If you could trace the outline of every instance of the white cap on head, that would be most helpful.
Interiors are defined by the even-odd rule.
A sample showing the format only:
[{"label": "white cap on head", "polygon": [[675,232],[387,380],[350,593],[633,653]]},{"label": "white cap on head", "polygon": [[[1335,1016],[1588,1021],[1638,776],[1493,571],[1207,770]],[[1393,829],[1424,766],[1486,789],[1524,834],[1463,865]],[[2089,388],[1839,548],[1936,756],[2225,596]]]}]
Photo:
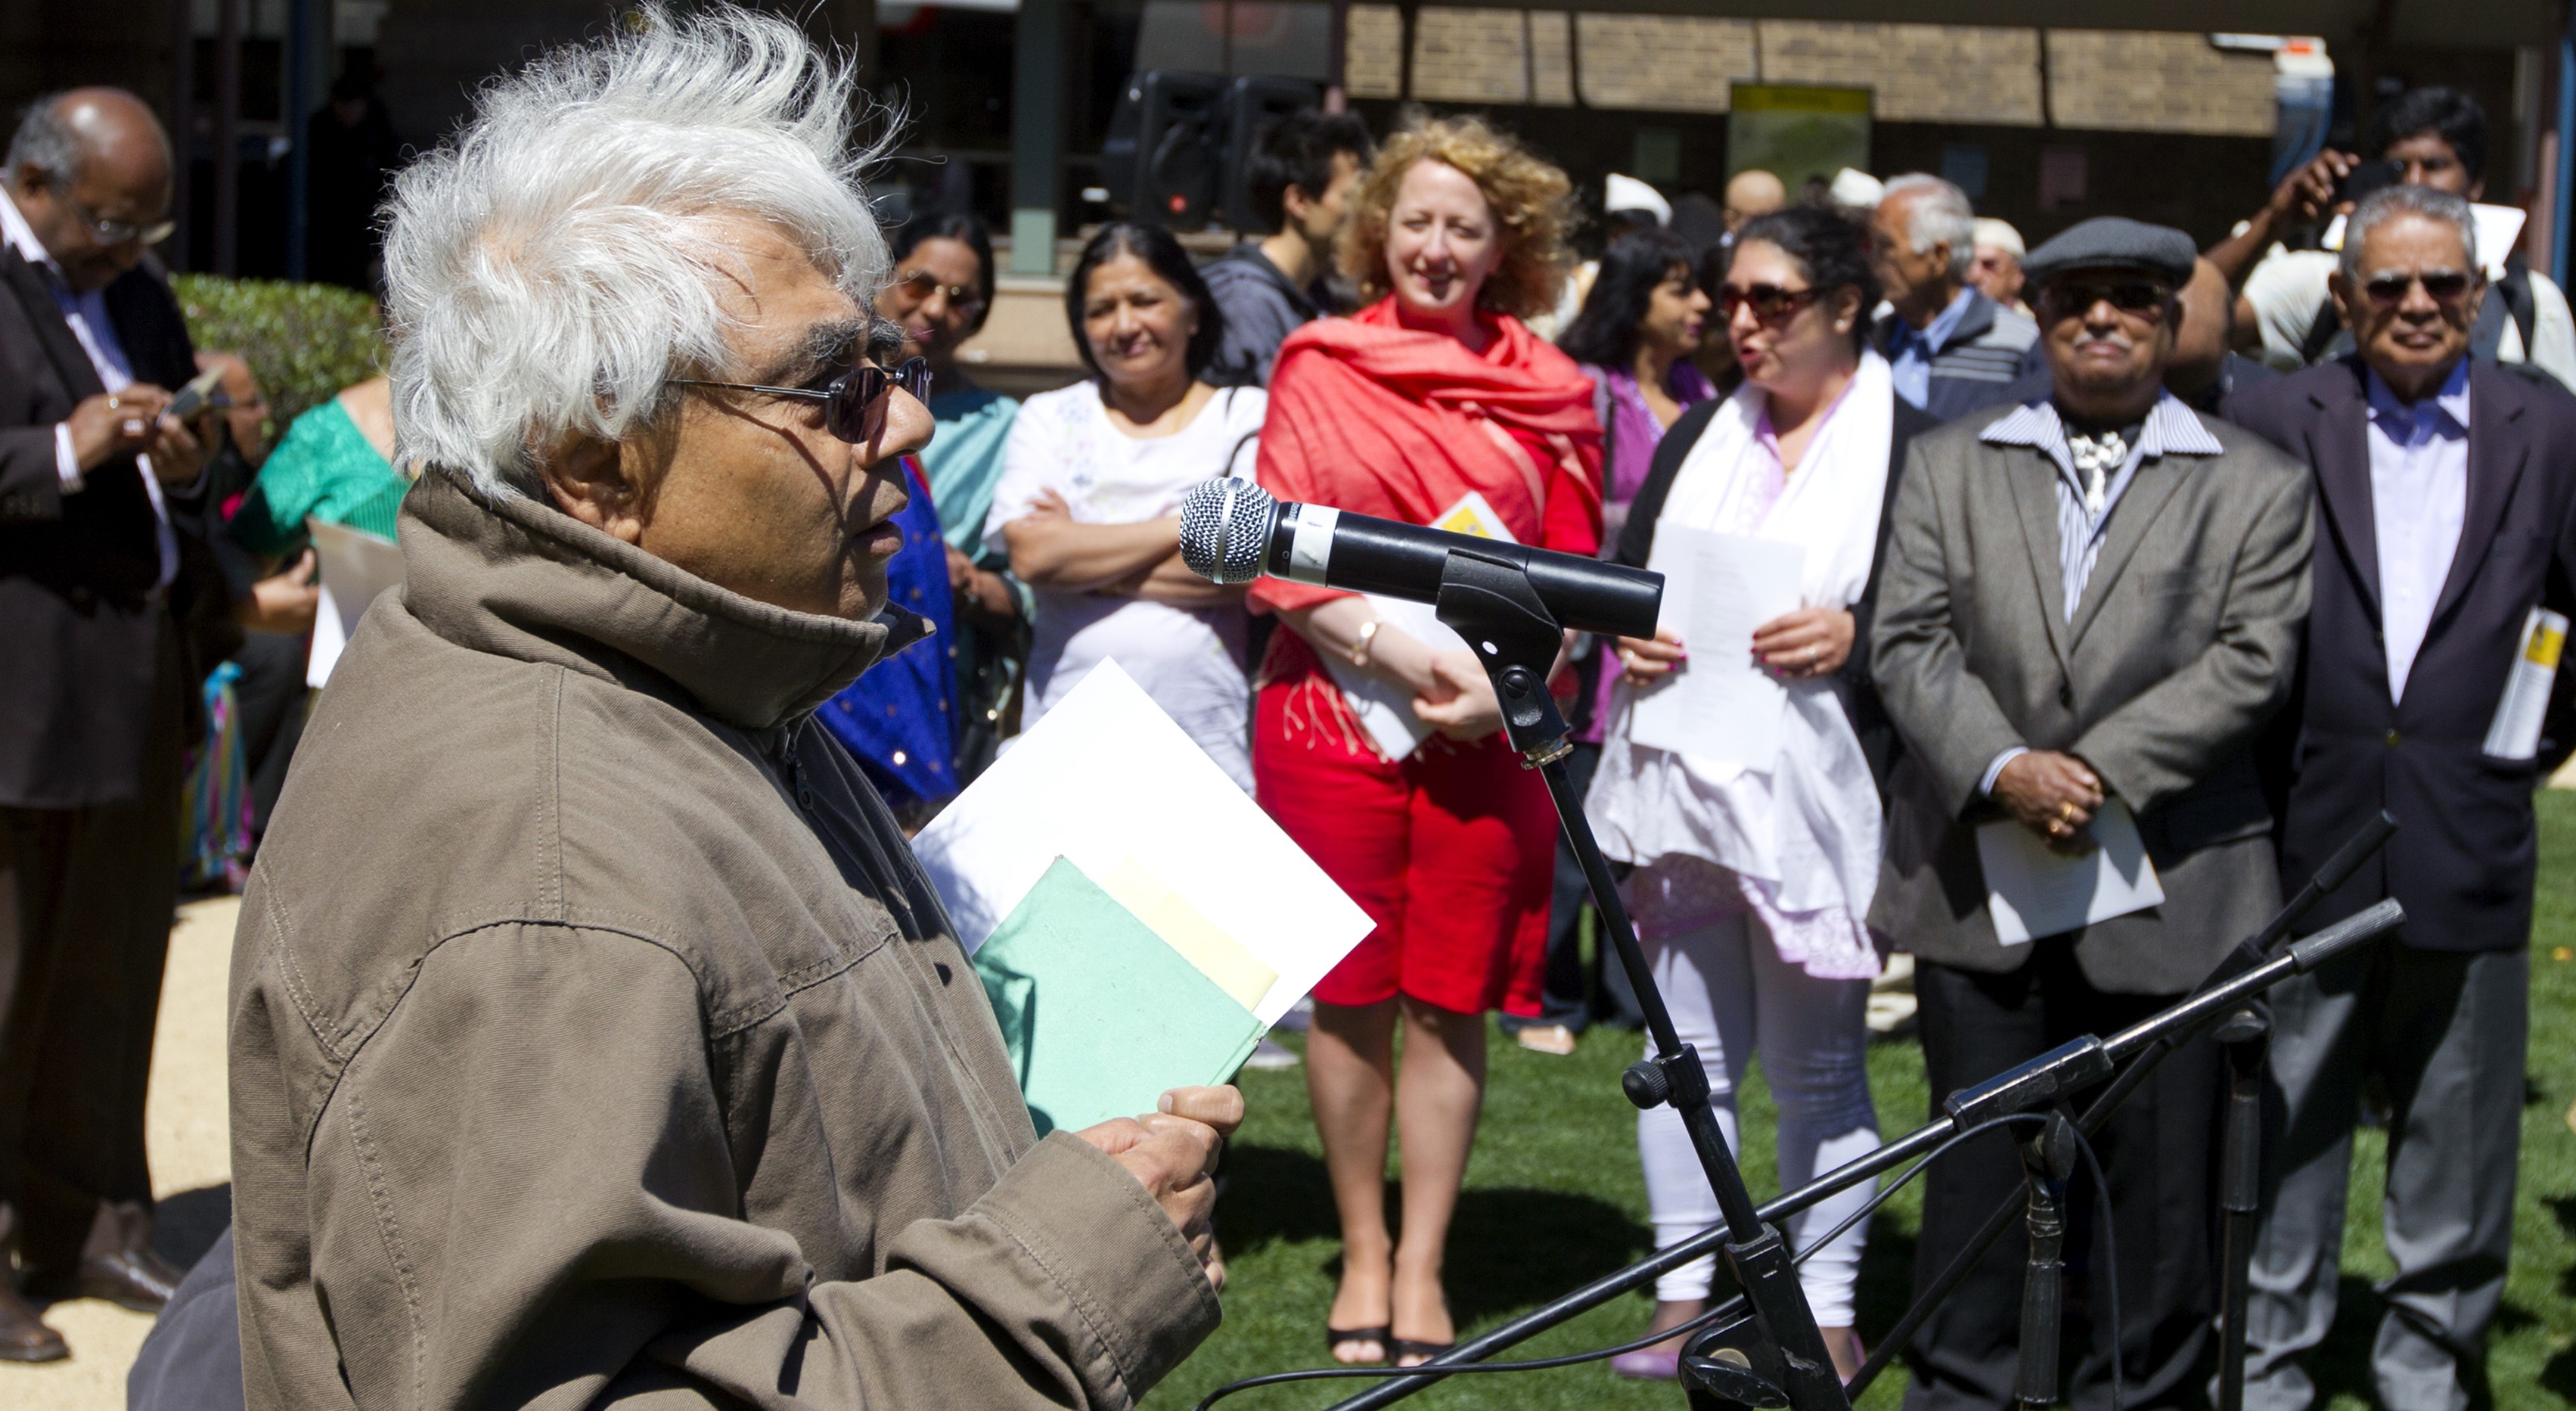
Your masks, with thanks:
[{"label": "white cap on head", "polygon": [[1653,186],[1642,180],[1612,172],[1606,179],[1604,212],[1640,211],[1652,214],[1659,225],[1669,225],[1673,214],[1671,205]]},{"label": "white cap on head", "polygon": [[1975,247],[2000,249],[2009,253],[2017,260],[2027,255],[2024,239],[2013,225],[2003,220],[1991,217],[1980,217],[1975,220],[1973,243]]},{"label": "white cap on head", "polygon": [[1830,184],[1829,193],[1836,203],[1843,206],[1874,209],[1884,197],[1885,185],[1879,179],[1853,168],[1845,167],[1838,171]]}]

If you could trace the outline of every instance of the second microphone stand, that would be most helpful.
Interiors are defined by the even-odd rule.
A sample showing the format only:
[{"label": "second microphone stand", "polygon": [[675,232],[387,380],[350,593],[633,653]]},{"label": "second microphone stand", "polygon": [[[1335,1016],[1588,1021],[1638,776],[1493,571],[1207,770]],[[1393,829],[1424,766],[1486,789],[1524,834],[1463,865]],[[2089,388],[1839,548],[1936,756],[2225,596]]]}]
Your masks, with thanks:
[{"label": "second microphone stand", "polygon": [[1709,1355],[1685,1357],[1683,1371],[1696,1406],[1792,1407],[1792,1411],[1848,1411],[1850,1403],[1805,1298],[1786,1242],[1760,1216],[1717,1121],[1705,1068],[1694,1047],[1681,1043],[1566,769],[1569,731],[1547,690],[1546,678],[1564,643],[1564,632],[1518,566],[1461,549],[1447,554],[1437,601],[1437,618],[1465,638],[1493,684],[1509,743],[1544,777],[1563,829],[1601,912],[1602,930],[1631,981],[1656,1054],[1631,1067],[1621,1081],[1629,1099],[1641,1109],[1669,1103],[1680,1118],[1718,1202],[1728,1236],[1722,1251],[1752,1310],[1751,1327]]}]

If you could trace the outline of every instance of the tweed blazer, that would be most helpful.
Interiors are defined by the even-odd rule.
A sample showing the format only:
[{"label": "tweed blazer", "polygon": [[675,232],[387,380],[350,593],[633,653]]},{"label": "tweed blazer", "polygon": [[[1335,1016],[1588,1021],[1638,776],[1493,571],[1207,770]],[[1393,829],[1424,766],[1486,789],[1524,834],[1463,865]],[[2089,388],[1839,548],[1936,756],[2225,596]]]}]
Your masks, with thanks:
[{"label": "tweed blazer", "polygon": [[1979,789],[1996,755],[2013,746],[2067,751],[2084,759],[2135,813],[2167,898],[2162,905],[2077,931],[2074,949],[2087,980],[2107,992],[2157,994],[2184,992],[2277,908],[2279,888],[2269,835],[2273,818],[2252,755],[2260,730],[2288,697],[2310,595],[2311,485],[2304,469],[2267,443],[2227,423],[2200,418],[2224,453],[2147,457],[2112,510],[2103,545],[2071,623],[2064,614],[2054,462],[2038,448],[1982,443],[1979,432],[2012,409],[2002,407],[1916,439],[1896,500],[1873,630],[1874,681],[1906,748],[1891,781],[1886,857],[1869,921],[1903,950],[1961,969],[2006,973],[2026,963],[2033,948],[1997,942],[1973,829],[2004,814]]}]

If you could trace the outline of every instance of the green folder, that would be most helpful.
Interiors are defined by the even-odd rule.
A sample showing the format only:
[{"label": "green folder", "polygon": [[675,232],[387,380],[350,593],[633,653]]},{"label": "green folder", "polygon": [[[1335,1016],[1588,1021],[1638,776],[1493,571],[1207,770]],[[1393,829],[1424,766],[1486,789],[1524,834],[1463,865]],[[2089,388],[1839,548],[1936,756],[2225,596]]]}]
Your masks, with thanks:
[{"label": "green folder", "polygon": [[991,1002],[1037,1130],[1080,1129],[1109,1119],[1154,1112],[1161,1094],[1172,1087],[1223,1083],[1242,1065],[1265,1030],[1260,1021],[1070,862],[1060,856],[971,958]]}]

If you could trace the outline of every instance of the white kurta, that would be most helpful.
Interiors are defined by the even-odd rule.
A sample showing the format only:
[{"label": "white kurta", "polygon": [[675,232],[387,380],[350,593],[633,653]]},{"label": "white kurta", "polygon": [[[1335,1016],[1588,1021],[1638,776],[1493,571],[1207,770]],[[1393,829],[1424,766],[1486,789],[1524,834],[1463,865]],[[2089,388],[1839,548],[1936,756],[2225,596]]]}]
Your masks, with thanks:
[{"label": "white kurta", "polygon": [[[1789,681],[1780,748],[1770,767],[1760,769],[1636,744],[1627,736],[1635,691],[1620,685],[1586,810],[1607,854],[1640,865],[1630,890],[1641,930],[1651,936],[1687,928],[1715,915],[1749,909],[1762,919],[1783,956],[1821,978],[1870,978],[1878,972],[1878,956],[1864,925],[1881,860],[1883,817],[1874,781],[1841,702],[1823,680]],[[1749,384],[1729,398],[1683,461],[1658,523],[1799,544],[1805,551],[1800,594],[1802,606],[1848,608],[1863,595],[1874,555],[1893,432],[1893,387],[1887,363],[1865,352],[1860,368],[1811,441],[1795,473],[1784,475],[1766,427],[1767,394]]]}]

